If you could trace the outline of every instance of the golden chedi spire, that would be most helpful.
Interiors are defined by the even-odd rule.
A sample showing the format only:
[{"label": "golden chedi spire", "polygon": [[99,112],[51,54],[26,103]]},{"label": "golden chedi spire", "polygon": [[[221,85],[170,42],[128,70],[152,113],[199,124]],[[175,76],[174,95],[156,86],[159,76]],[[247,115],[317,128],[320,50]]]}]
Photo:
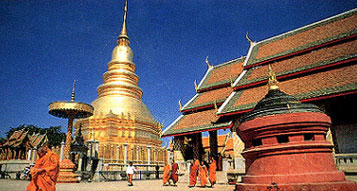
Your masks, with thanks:
[{"label": "golden chedi spire", "polygon": [[154,120],[149,110],[141,99],[143,93],[141,89],[138,85],[139,77],[135,72],[136,66],[133,61],[133,52],[129,45],[129,38],[127,34],[127,18],[128,4],[126,0],[124,8],[124,14],[122,28],[120,35],[119,35],[116,47],[113,49],[111,61],[108,64],[108,71],[104,73],[102,77],[105,82],[97,88],[98,98],[91,104],[95,107],[94,115],[100,115],[100,113],[104,115],[108,114],[110,110],[115,114],[120,114],[122,113],[136,116],[136,118],[143,118],[143,120],[153,122]]},{"label": "golden chedi spire", "polygon": [[127,17],[127,10],[128,2],[127,0],[125,1],[124,12],[123,21],[122,28],[119,38],[119,39],[121,38],[125,38],[129,39],[127,33],[126,23]]}]

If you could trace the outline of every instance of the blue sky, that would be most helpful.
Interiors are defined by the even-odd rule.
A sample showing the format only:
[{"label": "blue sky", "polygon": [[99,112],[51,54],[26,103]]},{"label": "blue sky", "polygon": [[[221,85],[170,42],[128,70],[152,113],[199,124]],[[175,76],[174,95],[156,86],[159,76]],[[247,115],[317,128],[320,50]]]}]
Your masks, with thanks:
[{"label": "blue sky", "polygon": [[[143,100],[156,119],[164,123],[166,127],[180,115],[178,99],[184,104],[195,95],[194,80],[200,81],[207,69],[204,59],[208,56],[211,64],[216,65],[247,54],[249,46],[244,34],[248,31],[252,40],[259,41],[357,7],[356,0],[313,0],[194,0],[190,1],[178,0],[129,0],[127,27],[136,66],[136,72],[140,78],[139,85],[143,90]],[[33,124],[40,127],[61,126],[66,127],[68,121],[48,115],[48,104],[53,101],[70,99],[73,80],[77,80],[76,101],[90,103],[96,99],[96,88],[103,83],[101,76],[105,72],[121,28],[124,0],[109,0],[103,1],[85,0],[59,1],[49,0],[28,1],[2,0],[0,6],[0,137],[11,128],[23,124]]]}]

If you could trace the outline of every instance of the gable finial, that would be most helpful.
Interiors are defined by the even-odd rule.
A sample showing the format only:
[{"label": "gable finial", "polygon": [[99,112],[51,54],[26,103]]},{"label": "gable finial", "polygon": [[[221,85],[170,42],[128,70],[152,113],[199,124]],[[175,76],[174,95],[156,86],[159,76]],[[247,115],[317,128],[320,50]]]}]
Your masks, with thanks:
[{"label": "gable finial", "polygon": [[178,101],[180,112],[182,109],[182,107],[181,100]]},{"label": "gable finial", "polygon": [[250,44],[251,47],[255,42],[252,41],[248,35],[248,31],[245,36],[246,38]]},{"label": "gable finial", "polygon": [[196,92],[198,89],[198,87],[196,79],[194,82]]},{"label": "gable finial", "polygon": [[208,55],[205,60],[206,63],[209,69],[213,67],[209,62],[208,59]]}]

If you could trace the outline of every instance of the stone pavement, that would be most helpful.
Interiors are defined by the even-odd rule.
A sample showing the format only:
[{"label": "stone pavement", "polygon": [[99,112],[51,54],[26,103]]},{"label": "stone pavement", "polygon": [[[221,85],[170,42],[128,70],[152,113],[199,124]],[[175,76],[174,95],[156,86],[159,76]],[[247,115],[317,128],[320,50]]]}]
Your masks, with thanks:
[{"label": "stone pavement", "polygon": [[[162,180],[133,180],[134,186],[128,187],[126,181],[101,182],[64,184],[56,184],[56,191],[233,191],[235,186],[231,185],[222,184],[218,184],[213,188],[198,188],[200,187],[188,188],[187,183],[179,181],[177,187],[166,186],[162,186]],[[0,191],[25,191],[29,181],[18,180],[0,179]]]}]

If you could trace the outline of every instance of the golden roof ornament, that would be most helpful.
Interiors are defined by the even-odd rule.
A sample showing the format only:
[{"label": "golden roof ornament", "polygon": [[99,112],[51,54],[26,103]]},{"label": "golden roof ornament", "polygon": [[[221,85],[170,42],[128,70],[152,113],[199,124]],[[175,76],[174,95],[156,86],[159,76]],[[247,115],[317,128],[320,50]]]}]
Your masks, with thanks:
[{"label": "golden roof ornament", "polygon": [[181,101],[180,99],[179,102],[180,112],[182,110],[182,106]]},{"label": "golden roof ornament", "polygon": [[250,44],[250,46],[254,45],[256,43],[252,41],[248,35],[248,31],[245,36],[248,41]]},{"label": "golden roof ornament", "polygon": [[208,59],[208,55],[205,60],[205,61],[207,65],[209,70],[210,69],[214,67],[209,63]]},{"label": "golden roof ornament", "polygon": [[274,90],[279,89],[278,84],[280,83],[277,80],[275,72],[273,71],[271,66],[269,63],[268,67],[269,71],[268,72],[268,80],[269,90]]},{"label": "golden roof ornament", "polygon": [[194,82],[196,92],[198,89],[198,87],[196,79]]}]

